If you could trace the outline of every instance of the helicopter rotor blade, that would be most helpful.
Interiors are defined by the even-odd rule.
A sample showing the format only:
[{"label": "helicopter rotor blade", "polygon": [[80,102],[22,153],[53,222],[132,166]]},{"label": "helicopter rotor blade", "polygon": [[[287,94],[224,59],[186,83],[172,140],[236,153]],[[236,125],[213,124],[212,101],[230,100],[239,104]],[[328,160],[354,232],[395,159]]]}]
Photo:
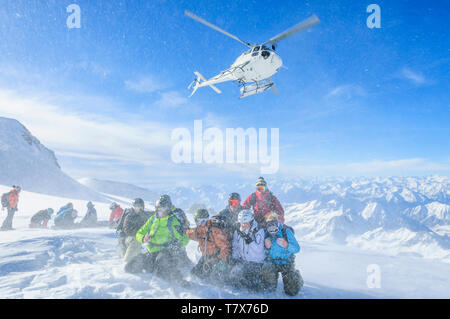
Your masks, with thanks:
[{"label": "helicopter rotor blade", "polygon": [[234,39],[251,48],[252,47],[251,44],[244,41],[226,31],[216,26],[200,17],[194,14],[187,10],[185,10],[185,15],[209,27],[213,28],[213,29],[222,33]]},{"label": "helicopter rotor blade", "polygon": [[283,32],[272,38],[263,44],[264,45],[268,45],[268,44],[272,45],[296,33],[306,29],[319,23],[321,23],[319,19],[315,14],[307,19],[299,23],[287,30]]}]

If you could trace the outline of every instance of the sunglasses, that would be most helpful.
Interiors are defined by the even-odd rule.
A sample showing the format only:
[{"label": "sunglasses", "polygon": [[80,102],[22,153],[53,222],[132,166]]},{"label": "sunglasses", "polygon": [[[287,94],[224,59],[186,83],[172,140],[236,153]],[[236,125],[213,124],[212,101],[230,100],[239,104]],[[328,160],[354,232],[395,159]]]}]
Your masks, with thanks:
[{"label": "sunglasses", "polygon": [[229,200],[229,204],[232,206],[238,206],[240,202],[239,200]]},{"label": "sunglasses", "polygon": [[265,190],[265,186],[257,186],[257,188],[256,186],[257,190],[264,191]]}]

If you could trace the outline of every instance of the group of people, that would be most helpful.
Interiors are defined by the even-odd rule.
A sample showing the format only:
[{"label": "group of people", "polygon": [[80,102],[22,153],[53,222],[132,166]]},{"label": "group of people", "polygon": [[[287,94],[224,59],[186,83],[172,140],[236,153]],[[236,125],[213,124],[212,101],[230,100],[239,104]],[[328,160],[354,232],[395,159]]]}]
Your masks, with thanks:
[{"label": "group of people", "polygon": [[[199,209],[194,213],[195,227],[191,227],[183,211],[173,205],[169,195],[162,195],[156,203],[155,211],[146,211],[142,198],[134,200],[132,208],[126,208],[117,224],[119,239],[120,253],[125,262],[125,271],[133,273],[145,272],[155,274],[171,282],[177,283],[184,287],[191,286],[183,277],[183,271],[186,266],[191,266],[191,273],[202,280],[221,286],[229,285],[254,291],[274,291],[277,286],[279,274],[281,274],[285,293],[292,296],[297,294],[303,285],[303,280],[299,272],[295,267],[295,254],[300,251],[300,247],[294,235],[293,229],[284,224],[284,211],[278,199],[268,190],[266,181],[261,177],[256,181],[256,189],[241,205],[241,196],[237,193],[230,194],[227,207],[216,216],[210,216],[207,209]],[[185,248],[190,239],[197,242],[202,256],[195,265],[189,260]],[[140,250],[143,244],[147,247],[145,254]]]},{"label": "group of people", "polygon": [[[73,204],[70,202],[60,208],[53,219],[54,225],[53,229],[69,229],[89,227],[93,227],[97,226],[97,212],[93,203],[89,201],[86,206],[87,206],[87,211],[86,213],[80,222],[76,223],[75,220],[78,216],[78,213],[76,209],[74,209]],[[29,227],[32,228],[47,228],[48,221],[52,218],[54,211],[52,208],[47,208],[36,213],[32,216]]]},{"label": "group of people", "polygon": [[[53,217],[54,211],[52,208],[43,209],[34,214],[31,218],[29,226],[31,228],[48,228],[48,222],[53,218],[55,229],[69,229],[85,227],[93,227],[98,225],[97,212],[93,203],[89,201],[87,204],[87,212],[80,222],[75,223],[75,219],[78,217],[78,213],[70,202],[60,208],[54,218]],[[18,209],[19,195],[21,191],[21,186],[13,186],[11,190],[1,196],[2,209],[7,209],[7,216],[3,222],[0,230],[4,231],[9,230],[13,230],[12,224],[15,213]]]},{"label": "group of people", "polygon": [[[125,271],[132,273],[146,272],[155,274],[169,281],[185,287],[191,286],[183,277],[183,270],[189,266],[191,274],[201,279],[220,286],[227,285],[255,291],[269,291],[276,290],[279,274],[281,274],[285,293],[292,296],[299,292],[304,282],[299,272],[295,267],[295,254],[301,251],[292,228],[284,224],[284,210],[276,197],[267,187],[266,181],[261,176],[256,182],[256,191],[250,194],[243,203],[238,193],[229,194],[227,207],[215,216],[210,216],[208,209],[198,209],[194,215],[195,227],[191,226],[183,210],[174,206],[169,195],[163,195],[157,200],[154,211],[146,211],[144,201],[138,198],[133,201],[131,208],[122,209],[116,202],[110,205],[109,227],[117,230],[121,258],[125,261]],[[98,226],[97,213],[93,203],[88,201],[86,214],[79,223],[75,223],[78,213],[71,202],[60,208],[53,219],[55,229],[69,229]],[[1,197],[2,206],[7,209],[8,214],[0,229],[5,230],[12,230],[12,220],[17,208],[21,187],[13,186],[12,190]],[[30,228],[46,228],[54,212],[52,208],[47,208],[33,215],[30,222]],[[202,256],[195,265],[189,258],[185,248],[190,240],[197,242]],[[147,251],[141,251],[144,244]]]}]

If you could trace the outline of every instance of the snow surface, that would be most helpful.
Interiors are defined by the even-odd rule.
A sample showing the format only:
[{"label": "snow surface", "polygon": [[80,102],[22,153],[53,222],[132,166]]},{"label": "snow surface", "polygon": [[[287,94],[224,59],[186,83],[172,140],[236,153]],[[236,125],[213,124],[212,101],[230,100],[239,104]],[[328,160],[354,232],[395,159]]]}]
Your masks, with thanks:
[{"label": "snow surface", "polygon": [[[0,233],[0,298],[256,298],[290,298],[283,293],[281,279],[277,291],[269,294],[253,293],[227,288],[220,288],[204,284],[191,277],[186,269],[186,278],[194,283],[190,290],[174,286],[150,274],[132,275],[124,272],[122,263],[117,252],[117,236],[114,231],[105,227],[73,230],[28,229],[29,218],[37,210],[48,207],[58,208],[70,200],[82,217],[86,210],[86,201],[45,195],[23,191],[20,197],[19,210],[16,214],[13,225],[17,230]],[[289,222],[293,224],[302,249],[297,256],[297,266],[301,271],[306,285],[296,298],[450,298],[450,265],[436,259],[425,259],[415,255],[390,256],[379,252],[364,251],[360,249],[322,242],[311,242],[302,238],[300,225],[295,223],[294,215]],[[374,264],[378,265],[380,270],[380,288],[369,288],[367,282],[369,274],[368,267]],[[100,220],[105,220],[109,217],[108,203],[94,202]],[[195,242],[189,242],[188,247],[188,254],[192,261],[197,261],[200,255]],[[0,185],[0,192],[8,191],[8,187]]]}]

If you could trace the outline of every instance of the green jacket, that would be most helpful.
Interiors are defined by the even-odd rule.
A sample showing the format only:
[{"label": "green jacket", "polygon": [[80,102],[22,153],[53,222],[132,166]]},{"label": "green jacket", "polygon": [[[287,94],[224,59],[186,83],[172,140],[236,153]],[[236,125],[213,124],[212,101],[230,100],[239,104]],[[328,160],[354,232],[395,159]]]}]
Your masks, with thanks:
[{"label": "green jacket", "polygon": [[143,243],[143,238],[148,234],[150,234],[149,240],[147,244],[147,250],[151,253],[166,249],[172,241],[177,242],[183,246],[186,246],[189,241],[189,239],[183,230],[177,218],[172,214],[162,218],[158,218],[155,214],[149,218],[145,224],[140,228],[136,234],[136,239],[139,243]]}]

